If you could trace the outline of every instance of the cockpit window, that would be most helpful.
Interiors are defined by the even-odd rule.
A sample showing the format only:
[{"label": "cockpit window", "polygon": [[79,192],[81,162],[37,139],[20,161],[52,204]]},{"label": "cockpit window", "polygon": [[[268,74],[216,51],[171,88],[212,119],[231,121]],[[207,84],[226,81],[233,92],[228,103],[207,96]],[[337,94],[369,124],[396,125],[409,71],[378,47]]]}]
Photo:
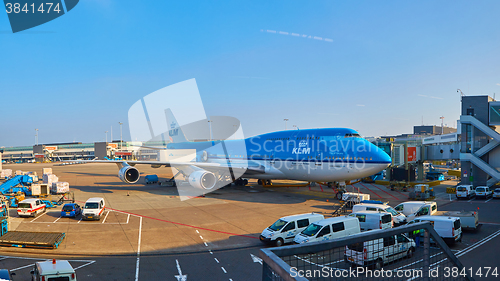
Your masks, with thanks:
[{"label": "cockpit window", "polygon": [[357,134],[353,134],[349,133],[347,134],[345,134],[345,138],[354,137],[360,137],[360,135],[356,133]]}]

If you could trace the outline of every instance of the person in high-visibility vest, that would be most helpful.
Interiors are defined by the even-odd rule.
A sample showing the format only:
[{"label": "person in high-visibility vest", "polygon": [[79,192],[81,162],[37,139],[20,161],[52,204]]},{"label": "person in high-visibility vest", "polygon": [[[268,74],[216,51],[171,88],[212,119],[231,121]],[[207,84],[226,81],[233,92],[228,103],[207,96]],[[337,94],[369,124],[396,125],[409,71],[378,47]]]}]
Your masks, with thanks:
[{"label": "person in high-visibility vest", "polygon": [[414,237],[416,245],[416,247],[419,247],[420,245],[420,234],[421,230],[419,229],[412,231],[412,236]]}]

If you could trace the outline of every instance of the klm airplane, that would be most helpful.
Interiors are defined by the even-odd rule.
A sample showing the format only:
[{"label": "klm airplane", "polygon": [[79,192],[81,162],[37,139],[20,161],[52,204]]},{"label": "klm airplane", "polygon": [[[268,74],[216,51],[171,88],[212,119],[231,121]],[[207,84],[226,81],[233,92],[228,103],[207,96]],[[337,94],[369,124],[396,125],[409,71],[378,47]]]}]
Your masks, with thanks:
[{"label": "klm airplane", "polygon": [[260,184],[270,184],[272,180],[291,180],[315,182],[344,182],[350,180],[363,178],[380,172],[388,167],[391,163],[391,158],[382,150],[362,137],[355,130],[344,128],[332,128],[278,131],[238,140],[191,142],[187,140],[179,127],[172,126],[169,132],[172,142],[162,149],[171,154],[177,151],[191,152],[185,157],[156,161],[89,161],[93,162],[112,162],[120,165],[119,178],[126,183],[136,183],[141,176],[135,164],[146,164],[156,168],[164,166],[175,168],[189,183],[192,187],[208,191],[228,184],[233,182],[237,185],[246,185],[249,178],[258,179]]}]

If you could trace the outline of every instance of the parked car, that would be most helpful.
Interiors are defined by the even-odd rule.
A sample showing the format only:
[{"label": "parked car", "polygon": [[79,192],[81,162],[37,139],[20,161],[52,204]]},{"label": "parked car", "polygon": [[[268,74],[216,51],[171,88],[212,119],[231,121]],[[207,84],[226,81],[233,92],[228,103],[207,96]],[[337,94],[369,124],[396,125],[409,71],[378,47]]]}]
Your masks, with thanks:
[{"label": "parked car", "polygon": [[459,243],[462,239],[462,231],[460,218],[456,217],[440,216],[422,216],[416,218],[407,224],[412,224],[414,223],[428,221],[432,224],[434,229],[441,238],[448,244],[453,244],[458,241]]},{"label": "parked car", "polygon": [[458,185],[456,188],[456,195],[457,199],[461,198],[465,198],[468,199],[475,196],[475,190],[473,186],[471,185]]},{"label": "parked car", "polygon": [[82,219],[85,220],[100,220],[101,217],[105,209],[105,203],[104,199],[99,197],[94,197],[96,198],[90,198],[86,201],[83,212],[82,213]]},{"label": "parked car", "polygon": [[12,277],[13,276],[17,274],[13,272],[12,273],[7,269],[0,269],[0,281],[6,281],[13,280]]},{"label": "parked car", "polygon": [[46,204],[43,203],[42,200],[38,199],[26,199],[21,201],[18,205],[17,212],[20,217],[36,217],[38,214],[43,213],[46,211]]},{"label": "parked car", "polygon": [[307,213],[303,214],[287,216],[281,218],[264,230],[262,232],[260,236],[260,240],[265,243],[272,243],[277,246],[281,246],[285,243],[293,242],[294,237],[305,229],[308,225],[314,222],[319,221],[324,219],[323,214]]},{"label": "parked car", "polygon": [[74,203],[68,203],[64,205],[61,211],[61,217],[75,217],[81,214],[82,212],[81,208],[78,204]]},{"label": "parked car", "polygon": [[352,216],[358,218],[361,230],[364,231],[378,229],[385,229],[393,227],[392,215],[386,212],[370,211],[362,211],[354,213],[348,216]]},{"label": "parked car", "polygon": [[387,212],[391,214],[395,226],[403,224],[406,222],[406,216],[402,213],[398,213],[395,209],[390,206],[386,204],[373,204],[361,203],[353,206],[352,211],[354,213],[364,211],[370,211]]},{"label": "parked car", "polygon": [[405,257],[411,258],[412,257],[416,247],[414,240],[409,238],[403,234],[400,234],[377,239],[352,244],[345,246],[344,257],[345,262],[359,266],[372,267],[379,271],[383,266],[383,265]]},{"label": "parked car", "polygon": [[416,217],[426,215],[434,215],[437,210],[437,203],[433,201],[407,201],[409,202],[404,202],[396,206],[394,209],[399,212],[405,214],[407,221],[411,221]]},{"label": "parked car", "polygon": [[76,275],[75,271],[69,262],[65,260],[56,260],[54,259],[41,262],[36,262],[32,271],[31,272],[31,281],[76,281]]},{"label": "parked car", "polygon": [[477,186],[475,190],[476,196],[477,198],[482,197],[486,198],[494,196],[493,195],[493,191],[489,188],[491,187],[485,186]]},{"label": "parked car", "polygon": [[500,199],[500,188],[496,188],[493,193],[493,198],[496,198]]},{"label": "parked car", "polygon": [[304,230],[294,238],[294,243],[300,244],[301,243],[320,241],[325,241],[348,236],[353,234],[360,233],[360,226],[358,218],[347,216],[342,216],[340,217],[335,217],[322,220],[315,222],[311,224]]}]

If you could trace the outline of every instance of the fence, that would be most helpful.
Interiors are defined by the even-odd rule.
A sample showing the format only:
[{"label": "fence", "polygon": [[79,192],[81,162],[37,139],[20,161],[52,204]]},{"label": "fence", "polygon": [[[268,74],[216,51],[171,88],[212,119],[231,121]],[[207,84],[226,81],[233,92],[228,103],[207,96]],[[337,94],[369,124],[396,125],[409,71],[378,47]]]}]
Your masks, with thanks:
[{"label": "fence", "polygon": [[473,280],[460,262],[451,251],[448,246],[436,232],[428,221],[390,229],[369,231],[331,241],[317,242],[274,248],[262,249],[260,255],[263,260],[263,281],[299,280],[368,280]]}]

